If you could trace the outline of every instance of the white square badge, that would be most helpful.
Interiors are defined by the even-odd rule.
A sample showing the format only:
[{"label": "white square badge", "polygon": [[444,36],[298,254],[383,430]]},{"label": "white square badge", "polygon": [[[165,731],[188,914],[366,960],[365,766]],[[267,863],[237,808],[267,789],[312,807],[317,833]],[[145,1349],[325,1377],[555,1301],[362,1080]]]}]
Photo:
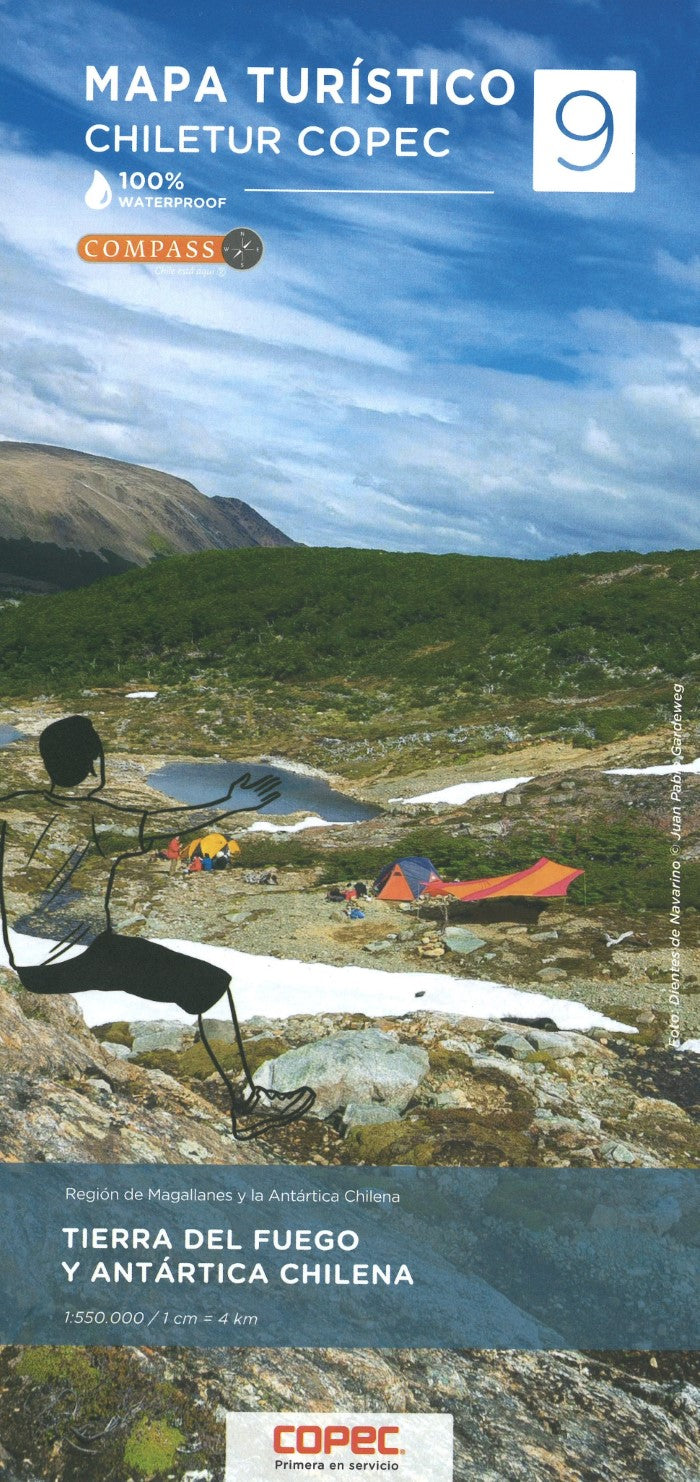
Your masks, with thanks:
[{"label": "white square badge", "polygon": [[392,1482],[453,1482],[453,1416],[435,1413],[299,1412],[228,1412],[227,1421],[225,1482],[285,1482],[286,1477],[319,1472],[328,1482],[340,1474],[366,1477],[391,1475]]},{"label": "white square badge", "polygon": [[538,69],[534,74],[533,154],[533,190],[552,192],[632,192],[635,188],[636,128],[636,75],[635,71]]}]

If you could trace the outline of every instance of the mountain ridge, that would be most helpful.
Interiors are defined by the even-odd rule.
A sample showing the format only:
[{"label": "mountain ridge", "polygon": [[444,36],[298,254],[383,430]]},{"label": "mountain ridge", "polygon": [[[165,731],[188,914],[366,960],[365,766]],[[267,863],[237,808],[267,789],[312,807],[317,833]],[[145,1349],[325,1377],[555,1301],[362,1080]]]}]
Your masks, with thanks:
[{"label": "mountain ridge", "polygon": [[[295,543],[242,499],[205,496],[194,484],[175,475],[143,465],[48,444],[0,441],[0,581],[26,589],[54,590],[85,583],[129,566],[145,565],[158,556],[193,553],[210,549],[287,546]],[[37,548],[37,575],[32,574],[27,543]],[[72,552],[73,559],[63,561],[60,552]]]}]

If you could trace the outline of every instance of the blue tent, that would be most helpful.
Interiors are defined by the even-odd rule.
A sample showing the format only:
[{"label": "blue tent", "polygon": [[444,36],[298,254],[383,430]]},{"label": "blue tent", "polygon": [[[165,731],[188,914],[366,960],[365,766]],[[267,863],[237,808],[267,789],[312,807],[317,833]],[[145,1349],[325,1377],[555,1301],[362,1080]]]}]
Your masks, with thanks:
[{"label": "blue tent", "polygon": [[431,861],[424,857],[415,856],[397,859],[382,870],[374,883],[374,893],[383,900],[408,901],[418,898],[430,881],[439,880],[440,876]]}]

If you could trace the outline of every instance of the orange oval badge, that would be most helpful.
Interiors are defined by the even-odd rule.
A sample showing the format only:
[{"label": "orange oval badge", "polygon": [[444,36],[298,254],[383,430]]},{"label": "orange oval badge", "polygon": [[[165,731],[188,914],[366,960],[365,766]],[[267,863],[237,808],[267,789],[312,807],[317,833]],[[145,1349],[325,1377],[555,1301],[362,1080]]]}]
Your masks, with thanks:
[{"label": "orange oval badge", "polygon": [[161,263],[176,264],[207,263],[219,265],[224,261],[221,249],[224,238],[220,235],[96,235],[82,237],[77,245],[78,254],[84,261],[101,264],[110,263]]}]

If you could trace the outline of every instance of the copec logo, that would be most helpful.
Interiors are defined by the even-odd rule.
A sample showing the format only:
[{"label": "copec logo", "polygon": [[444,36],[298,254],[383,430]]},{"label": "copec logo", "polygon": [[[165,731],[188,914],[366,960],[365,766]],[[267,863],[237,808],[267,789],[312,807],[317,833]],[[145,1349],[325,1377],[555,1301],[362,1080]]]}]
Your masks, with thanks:
[{"label": "copec logo", "polygon": [[227,1440],[225,1482],[286,1482],[300,1474],[318,1476],[329,1482],[338,1475],[367,1480],[375,1475],[394,1482],[453,1482],[453,1418],[450,1414],[418,1412],[351,1412],[288,1411],[284,1412],[232,1412],[227,1415]]},{"label": "copec logo", "polygon": [[347,1450],[354,1456],[396,1456],[404,1453],[399,1443],[400,1429],[398,1425],[333,1425],[307,1424],[298,1425],[280,1424],[275,1426],[273,1436],[273,1449],[277,1455],[328,1456]]}]

